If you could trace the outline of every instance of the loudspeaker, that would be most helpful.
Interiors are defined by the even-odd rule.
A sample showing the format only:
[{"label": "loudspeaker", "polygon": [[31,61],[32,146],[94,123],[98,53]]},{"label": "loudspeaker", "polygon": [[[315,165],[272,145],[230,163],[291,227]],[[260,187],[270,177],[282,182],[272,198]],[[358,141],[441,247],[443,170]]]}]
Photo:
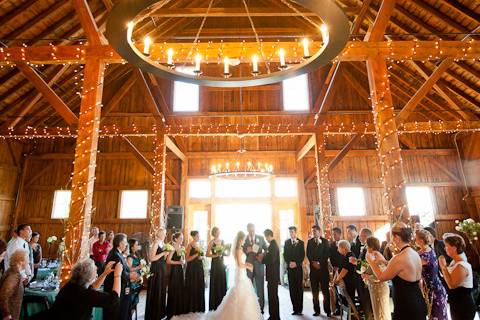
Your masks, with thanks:
[{"label": "loudspeaker", "polygon": [[166,208],[167,218],[167,228],[170,229],[180,230],[183,229],[184,213],[184,208],[181,206],[170,206]]}]

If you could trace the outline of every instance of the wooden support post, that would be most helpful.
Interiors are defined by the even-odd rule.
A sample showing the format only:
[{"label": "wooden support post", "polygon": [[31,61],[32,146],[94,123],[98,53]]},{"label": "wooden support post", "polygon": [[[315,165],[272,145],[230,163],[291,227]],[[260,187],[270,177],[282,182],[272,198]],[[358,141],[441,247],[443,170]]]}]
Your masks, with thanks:
[{"label": "wooden support post", "polygon": [[303,162],[303,158],[297,161],[297,181],[299,210],[300,226],[301,236],[305,239],[307,239],[308,232],[307,219],[307,208],[305,190],[306,190],[305,186]]},{"label": "wooden support post", "polygon": [[61,273],[61,281],[64,285],[70,277],[71,270],[74,264],[80,259],[88,257],[89,253],[88,241],[91,219],[95,174],[99,128],[103,87],[104,69],[105,65],[101,60],[95,59],[89,59],[86,63],[78,129],[78,135],[76,144],[74,165],[72,181],[72,186],[71,203],[69,217],[65,227],[65,248]]},{"label": "wooden support post", "polygon": [[318,130],[315,134],[315,150],[316,170],[318,194],[318,202],[320,209],[319,223],[327,235],[330,231],[332,226],[330,195],[330,187],[328,173],[328,167],[329,163],[326,159],[326,145],[325,136],[323,133],[323,126],[320,126]]},{"label": "wooden support post", "polygon": [[377,149],[382,171],[382,183],[384,184],[385,194],[389,207],[389,214],[392,222],[400,219],[406,221],[410,218],[406,203],[405,184],[401,153],[395,120],[393,102],[388,77],[388,72],[386,62],[384,56],[376,56],[378,57],[367,61],[367,70],[374,118],[377,142]]},{"label": "wooden support post", "polygon": [[165,227],[165,200],[166,154],[166,136],[164,131],[164,127],[161,121],[157,120],[157,124],[155,138],[155,148],[153,160],[154,173],[153,178],[152,208],[151,213],[151,223],[150,236],[152,240],[156,238],[158,233],[158,230]]}]

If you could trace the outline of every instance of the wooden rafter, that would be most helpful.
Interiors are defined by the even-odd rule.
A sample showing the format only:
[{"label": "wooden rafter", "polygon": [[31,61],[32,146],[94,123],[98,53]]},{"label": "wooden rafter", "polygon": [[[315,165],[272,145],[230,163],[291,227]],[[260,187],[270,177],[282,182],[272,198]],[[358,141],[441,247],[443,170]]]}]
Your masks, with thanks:
[{"label": "wooden rafter", "polygon": [[135,157],[144,167],[149,173],[153,175],[154,173],[154,168],[152,164],[150,162],[135,145],[131,139],[131,138],[123,136],[122,138],[126,143],[132,153]]},{"label": "wooden rafter", "polygon": [[313,134],[307,141],[304,145],[298,152],[296,157],[297,161],[300,161],[315,145],[315,137]]},{"label": "wooden rafter", "polygon": [[370,5],[372,1],[373,0],[364,0],[361,9],[358,15],[355,19],[354,23],[351,30],[351,34],[355,35],[358,34],[361,28],[363,21],[364,21]]},{"label": "wooden rafter", "polygon": [[395,7],[395,0],[383,0],[374,23],[368,30],[364,40],[369,42],[376,41],[380,41],[383,39],[385,31]]},{"label": "wooden rafter", "polygon": [[166,147],[176,155],[180,160],[184,161],[186,160],[186,156],[185,155],[180,149],[170,138],[171,137],[166,137],[165,139]]},{"label": "wooden rafter", "polygon": [[149,86],[143,73],[141,70],[138,69],[134,72],[136,72],[138,79],[139,86],[142,91],[147,103],[147,105],[154,117],[158,117],[159,118],[164,122],[165,122],[165,118],[161,111],[159,106],[156,101]]},{"label": "wooden rafter", "polygon": [[91,11],[86,0],[74,0],[72,1],[80,21],[80,22],[90,44],[95,45],[102,45],[107,44],[107,41],[103,35],[99,30],[96,23]]},{"label": "wooden rafter", "polygon": [[354,134],[351,138],[347,143],[340,151],[330,162],[328,165],[328,171],[330,171],[334,169],[341,161],[352,148],[353,147],[355,143],[361,136],[358,134]]},{"label": "wooden rafter", "polygon": [[106,115],[108,115],[120,102],[130,90],[138,79],[136,75],[131,74],[128,78],[120,87],[117,91],[118,93],[113,96],[108,102],[102,111],[102,121]]}]

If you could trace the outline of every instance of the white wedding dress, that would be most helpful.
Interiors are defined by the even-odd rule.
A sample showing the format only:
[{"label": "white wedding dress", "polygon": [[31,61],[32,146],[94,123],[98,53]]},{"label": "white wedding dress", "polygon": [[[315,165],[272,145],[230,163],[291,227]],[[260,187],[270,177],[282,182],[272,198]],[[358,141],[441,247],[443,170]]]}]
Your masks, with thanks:
[{"label": "white wedding dress", "polygon": [[234,285],[229,290],[223,299],[217,310],[206,313],[207,314],[192,313],[173,317],[172,320],[244,320],[246,319],[253,320],[263,319],[258,301],[258,299],[251,281],[247,276],[245,267],[239,267],[237,262],[235,272]]}]

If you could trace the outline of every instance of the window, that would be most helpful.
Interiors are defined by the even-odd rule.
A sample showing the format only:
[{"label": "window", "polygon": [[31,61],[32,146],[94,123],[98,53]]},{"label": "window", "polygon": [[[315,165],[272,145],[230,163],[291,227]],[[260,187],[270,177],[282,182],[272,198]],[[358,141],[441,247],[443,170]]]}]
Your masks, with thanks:
[{"label": "window", "polygon": [[337,196],[338,212],[340,216],[362,216],[366,214],[364,195],[363,189],[358,187],[342,187],[337,189]]},{"label": "window", "polygon": [[120,215],[120,219],[143,219],[147,218],[148,200],[148,190],[121,190]]},{"label": "window", "polygon": [[297,197],[297,179],[295,178],[275,178],[274,184],[275,188],[275,196],[277,197],[288,198],[292,198]]},{"label": "window", "polygon": [[195,199],[207,199],[211,197],[211,184],[209,180],[207,179],[192,179],[190,180],[189,181],[189,197]]},{"label": "window", "polygon": [[281,209],[280,211],[279,209],[280,227],[279,225],[280,231],[280,245],[283,245],[286,240],[290,237],[288,228],[295,225],[294,218],[294,210],[292,209]]},{"label": "window", "polygon": [[415,215],[419,216],[421,224],[425,226],[435,221],[435,216],[432,196],[430,187],[420,186],[406,186],[406,192],[408,207],[411,215]]},{"label": "window", "polygon": [[199,86],[195,84],[188,83],[184,82],[176,81],[174,83],[173,112],[195,112],[199,111]]},{"label": "window", "polygon": [[54,219],[65,219],[69,217],[70,206],[71,196],[71,191],[69,190],[56,190],[54,193],[53,205],[52,209],[51,218]]},{"label": "window", "polygon": [[216,197],[221,198],[267,198],[271,197],[271,184],[270,179],[257,179],[239,180],[221,179],[221,178],[216,180]]},{"label": "window", "polygon": [[193,229],[191,230],[195,230],[199,232],[200,238],[200,242],[202,246],[206,244],[208,239],[208,211],[202,210],[197,210],[193,212]]},{"label": "window", "polygon": [[302,75],[285,80],[282,82],[283,94],[283,106],[285,111],[302,111],[309,110],[310,106],[309,101],[309,94],[307,73]]},{"label": "window", "polygon": [[378,240],[379,238],[380,243],[387,240],[387,233],[390,232],[391,227],[390,224],[391,223],[388,223],[386,224],[374,231],[374,235]]}]

